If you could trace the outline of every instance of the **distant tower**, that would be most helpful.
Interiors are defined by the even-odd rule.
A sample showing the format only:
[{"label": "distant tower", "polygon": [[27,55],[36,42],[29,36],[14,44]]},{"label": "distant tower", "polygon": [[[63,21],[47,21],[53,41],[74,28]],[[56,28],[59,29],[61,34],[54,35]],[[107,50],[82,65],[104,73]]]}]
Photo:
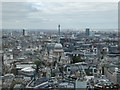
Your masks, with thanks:
[{"label": "distant tower", "polygon": [[25,36],[25,29],[23,29],[23,36]]},{"label": "distant tower", "polygon": [[88,28],[86,28],[86,36],[89,36],[90,34],[90,29]]},{"label": "distant tower", "polygon": [[27,34],[27,32],[24,28],[23,30],[23,36],[26,36]]},{"label": "distant tower", "polygon": [[58,35],[60,35],[60,25],[58,25]]}]

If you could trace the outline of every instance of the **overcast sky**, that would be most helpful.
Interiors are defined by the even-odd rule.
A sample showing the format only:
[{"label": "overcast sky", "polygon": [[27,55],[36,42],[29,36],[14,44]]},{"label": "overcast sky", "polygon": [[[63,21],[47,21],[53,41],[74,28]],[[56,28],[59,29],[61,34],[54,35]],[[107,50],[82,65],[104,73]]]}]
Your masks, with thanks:
[{"label": "overcast sky", "polygon": [[2,27],[5,29],[24,29],[22,28],[31,29],[56,29],[58,24],[60,24],[62,29],[83,29],[87,27],[94,29],[117,29],[118,27],[118,5],[117,3],[103,2],[98,3],[90,2],[50,2],[41,2],[37,3],[29,2],[20,2],[22,3],[16,2],[6,2],[2,3]]}]

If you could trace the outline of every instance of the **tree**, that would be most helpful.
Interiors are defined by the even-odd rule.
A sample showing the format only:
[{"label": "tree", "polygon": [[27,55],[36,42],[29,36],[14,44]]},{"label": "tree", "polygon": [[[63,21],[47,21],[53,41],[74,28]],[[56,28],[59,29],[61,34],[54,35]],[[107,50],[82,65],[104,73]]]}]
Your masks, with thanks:
[{"label": "tree", "polygon": [[82,60],[80,56],[73,56],[72,59],[73,60],[72,63],[85,62],[85,60],[83,58]]},{"label": "tree", "polygon": [[42,64],[40,60],[37,60],[34,62],[36,66],[35,69],[35,70],[37,74],[39,70],[41,65]]},{"label": "tree", "polygon": [[[40,57],[39,60],[35,60],[34,63],[36,65],[36,67],[33,67],[35,69],[35,77],[36,77],[36,74],[38,77],[39,69],[41,68],[41,65],[45,65],[45,63],[43,61],[41,61]],[[34,79],[35,79],[35,78]]]},{"label": "tree", "polygon": [[102,56],[101,59],[104,59],[104,56]]}]

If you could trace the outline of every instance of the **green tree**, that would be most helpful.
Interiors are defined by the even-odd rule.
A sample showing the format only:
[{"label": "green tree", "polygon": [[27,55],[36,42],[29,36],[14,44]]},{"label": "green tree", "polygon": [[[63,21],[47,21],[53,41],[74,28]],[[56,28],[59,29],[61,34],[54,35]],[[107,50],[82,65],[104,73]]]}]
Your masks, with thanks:
[{"label": "green tree", "polygon": [[101,59],[104,59],[104,56],[102,56]]},{"label": "green tree", "polygon": [[39,60],[35,60],[34,62],[36,66],[35,69],[35,70],[37,74],[39,70],[41,65],[42,65],[41,61]]},{"label": "green tree", "polygon": [[72,63],[85,62],[85,60],[83,58],[82,60],[80,56],[73,56],[72,59],[73,60]]},{"label": "green tree", "polygon": [[34,61],[34,64],[37,66],[33,67],[35,70],[35,78],[37,74],[38,77],[39,69],[40,69],[42,65],[46,65],[41,59],[37,57],[38,59]]}]

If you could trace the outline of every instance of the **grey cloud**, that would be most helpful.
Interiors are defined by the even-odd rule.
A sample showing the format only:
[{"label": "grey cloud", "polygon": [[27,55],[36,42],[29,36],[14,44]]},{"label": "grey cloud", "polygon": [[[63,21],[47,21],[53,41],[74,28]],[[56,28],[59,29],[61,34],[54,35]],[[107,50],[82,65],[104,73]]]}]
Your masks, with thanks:
[{"label": "grey cloud", "polygon": [[3,7],[2,14],[3,24],[3,28],[22,28],[22,27],[35,29],[38,28],[43,28],[50,29],[55,28],[57,24],[61,24],[62,26],[62,28],[83,28],[88,26],[92,28],[116,28],[117,26],[117,3],[78,3],[68,3],[58,2],[60,3],[53,2],[49,2],[31,3],[17,3],[13,2],[15,3],[3,3],[2,6]]}]

